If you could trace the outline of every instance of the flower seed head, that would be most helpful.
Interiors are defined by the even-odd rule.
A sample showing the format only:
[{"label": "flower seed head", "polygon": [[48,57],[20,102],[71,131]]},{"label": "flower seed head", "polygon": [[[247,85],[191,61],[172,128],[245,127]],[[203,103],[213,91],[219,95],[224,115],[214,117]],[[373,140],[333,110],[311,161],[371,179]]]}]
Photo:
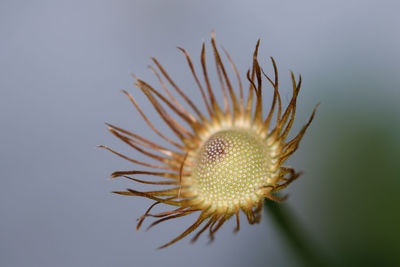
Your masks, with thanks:
[{"label": "flower seed head", "polygon": [[[292,140],[286,140],[293,123],[296,110],[297,97],[301,86],[301,76],[297,81],[291,72],[292,88],[292,98],[284,110],[280,99],[278,76],[275,61],[271,58],[274,71],[273,79],[263,72],[257,61],[259,40],[254,51],[252,68],[247,72],[248,90],[244,90],[240,76],[235,65],[225,50],[225,55],[236,76],[236,85],[231,81],[216,45],[214,33],[211,40],[217,71],[222,100],[217,99],[208,75],[204,43],[201,52],[201,64],[202,80],[198,75],[190,57],[186,50],[178,48],[183,52],[208,115],[203,114],[198,107],[199,103],[188,96],[191,92],[182,90],[172,79],[159,62],[153,58],[155,67],[149,67],[160,83],[161,92],[137,77],[135,84],[142,92],[176,138],[170,137],[153,124],[148,114],[144,113],[134,97],[127,92],[123,91],[150,128],[174,149],[170,149],[132,132],[107,123],[111,133],[138,152],[159,162],[157,165],[126,156],[106,146],[100,146],[144,169],[125,170],[114,172],[111,177],[124,177],[133,181],[151,186],[166,186],[166,189],[141,191],[132,188],[114,193],[123,195],[145,197],[155,201],[138,220],[137,230],[140,228],[145,218],[152,217],[159,218],[148,227],[152,227],[164,221],[177,218],[196,212],[200,213],[195,223],[177,237],[160,248],[166,247],[178,241],[203,225],[192,240],[196,240],[204,231],[208,230],[210,239],[214,239],[214,234],[230,217],[235,216],[238,230],[240,225],[239,212],[242,211],[250,224],[259,223],[264,198],[280,201],[285,200],[274,193],[286,187],[300,175],[292,168],[283,166],[284,162],[295,152],[305,132],[315,115],[316,108],[307,123]],[[269,111],[264,114],[262,93],[265,79],[273,90],[273,97]],[[150,211],[159,204],[164,204],[175,207],[171,210],[154,214]],[[174,90],[190,109],[185,108],[170,91]],[[157,177],[163,180],[150,180],[144,177]],[[175,117],[180,118],[185,124],[178,122]]]},{"label": "flower seed head", "polygon": [[193,180],[193,189],[198,196],[215,207],[218,211],[234,210],[243,203],[258,201],[260,197],[257,193],[264,185],[272,184],[274,179],[273,170],[273,162],[271,158],[271,152],[265,141],[256,134],[246,130],[240,129],[233,129],[231,130],[223,130],[212,135],[202,146],[195,161],[192,178]]}]

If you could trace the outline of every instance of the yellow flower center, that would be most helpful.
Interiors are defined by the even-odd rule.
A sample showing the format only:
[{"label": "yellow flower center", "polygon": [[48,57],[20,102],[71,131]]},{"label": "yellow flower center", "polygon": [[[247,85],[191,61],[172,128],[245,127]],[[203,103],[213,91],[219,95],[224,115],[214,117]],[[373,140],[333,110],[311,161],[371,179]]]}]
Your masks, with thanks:
[{"label": "yellow flower center", "polygon": [[271,183],[271,156],[270,149],[261,138],[254,133],[240,129],[233,129],[218,132],[214,134],[205,142],[201,148],[195,163],[193,174],[193,186],[198,196],[206,202],[220,209],[232,208],[243,203],[250,201],[256,201],[260,198],[256,193],[259,188]]}]

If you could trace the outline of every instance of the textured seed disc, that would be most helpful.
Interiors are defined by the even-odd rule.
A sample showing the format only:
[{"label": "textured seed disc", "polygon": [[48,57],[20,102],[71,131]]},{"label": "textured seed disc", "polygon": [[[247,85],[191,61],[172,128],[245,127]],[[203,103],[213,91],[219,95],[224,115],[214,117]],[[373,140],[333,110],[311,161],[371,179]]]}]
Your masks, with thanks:
[{"label": "textured seed disc", "polygon": [[270,175],[270,161],[269,150],[261,138],[250,132],[237,129],[239,130],[227,130],[215,133],[202,146],[194,167],[193,176],[194,187],[198,195],[206,201],[222,208],[237,204],[248,200],[258,198],[255,193],[258,188],[269,183],[268,178]]}]

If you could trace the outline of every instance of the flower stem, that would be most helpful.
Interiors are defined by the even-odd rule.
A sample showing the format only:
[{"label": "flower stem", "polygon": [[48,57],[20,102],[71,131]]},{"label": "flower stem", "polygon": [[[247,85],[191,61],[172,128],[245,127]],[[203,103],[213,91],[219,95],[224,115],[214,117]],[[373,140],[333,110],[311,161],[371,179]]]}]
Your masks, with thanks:
[{"label": "flower stem", "polygon": [[299,229],[298,221],[294,219],[294,215],[285,203],[280,203],[273,201],[269,199],[265,199],[264,204],[265,210],[269,212],[275,223],[280,229],[285,236],[287,241],[292,248],[298,256],[302,261],[304,266],[327,266],[327,262],[322,260],[322,258],[318,256],[317,251],[311,244],[309,240],[304,236],[306,236],[305,232],[301,229]]}]

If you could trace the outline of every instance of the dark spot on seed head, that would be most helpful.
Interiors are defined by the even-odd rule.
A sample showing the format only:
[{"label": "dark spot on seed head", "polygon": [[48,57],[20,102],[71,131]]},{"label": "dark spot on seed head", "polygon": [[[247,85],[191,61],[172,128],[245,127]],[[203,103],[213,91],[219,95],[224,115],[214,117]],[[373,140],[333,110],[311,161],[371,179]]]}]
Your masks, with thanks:
[{"label": "dark spot on seed head", "polygon": [[220,138],[216,138],[210,139],[207,143],[205,149],[206,149],[207,159],[208,160],[212,162],[216,162],[214,161],[221,159],[226,153],[227,155],[228,147],[228,143],[224,140]]}]

